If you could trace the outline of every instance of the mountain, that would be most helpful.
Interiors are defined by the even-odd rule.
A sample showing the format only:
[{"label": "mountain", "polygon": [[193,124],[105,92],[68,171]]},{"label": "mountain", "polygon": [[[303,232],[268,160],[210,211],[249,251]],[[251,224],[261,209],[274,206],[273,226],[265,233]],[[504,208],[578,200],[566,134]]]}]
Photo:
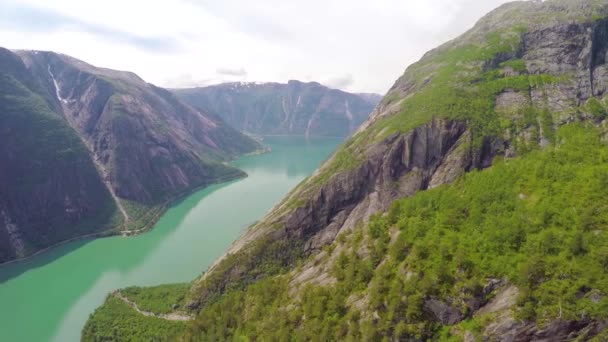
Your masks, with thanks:
[{"label": "mountain", "polygon": [[[527,341],[606,340],[608,336],[608,213],[608,146],[606,142],[608,110],[608,0],[548,0],[506,3],[487,15],[465,34],[427,53],[398,79],[365,123],[311,176],[295,188],[283,201],[251,228],[186,291],[182,290],[178,310],[158,295],[159,288],[141,290],[136,296],[123,292],[130,299],[192,316],[190,323],[161,320],[172,329],[164,328],[152,333],[159,338],[190,340],[281,340]],[[85,341],[112,335],[132,338],[152,320],[134,312],[113,294],[90,318],[82,333]],[[127,329],[119,324],[127,318],[136,323]]]},{"label": "mountain", "polygon": [[223,179],[243,176],[242,172],[222,163],[232,157],[257,150],[259,144],[226,125],[220,118],[197,110],[179,100],[170,92],[145,82],[133,73],[98,68],[65,55],[40,51],[12,51],[0,49],[0,191],[0,262],[24,256],[67,239],[88,234],[120,230],[124,233],[149,226],[167,202],[193,189]]},{"label": "mountain", "polygon": [[291,80],[287,84],[271,83],[227,83],[208,87],[172,90],[179,98],[195,107],[222,117],[230,125],[242,131],[263,135],[295,135],[318,136],[348,136],[367,118],[381,97],[375,94],[352,94],[326,87],[316,82],[307,83]]}]

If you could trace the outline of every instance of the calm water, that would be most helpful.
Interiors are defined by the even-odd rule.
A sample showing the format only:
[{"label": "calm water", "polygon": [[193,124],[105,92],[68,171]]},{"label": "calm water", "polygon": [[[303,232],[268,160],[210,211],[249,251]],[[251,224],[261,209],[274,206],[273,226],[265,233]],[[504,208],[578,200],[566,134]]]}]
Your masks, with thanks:
[{"label": "calm water", "polygon": [[268,137],[264,142],[274,150],[269,154],[242,158],[233,164],[249,173],[249,178],[209,187],[192,195],[170,208],[150,232],[130,238],[113,237],[65,245],[23,262],[0,267],[0,333],[3,341],[19,342],[54,341],[77,341],[86,319],[111,290],[132,285],[156,285],[161,283],[190,281],[207,268],[246,227],[260,218],[293,187],[312,172],[333,150],[341,140],[316,138],[307,140],[302,137]]}]

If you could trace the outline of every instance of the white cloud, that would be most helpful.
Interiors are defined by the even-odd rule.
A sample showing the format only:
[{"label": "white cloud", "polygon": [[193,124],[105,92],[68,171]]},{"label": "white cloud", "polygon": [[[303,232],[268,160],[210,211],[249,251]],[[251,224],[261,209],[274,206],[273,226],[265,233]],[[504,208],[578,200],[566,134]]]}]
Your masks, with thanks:
[{"label": "white cloud", "polygon": [[216,73],[220,75],[232,76],[239,77],[246,77],[247,75],[247,71],[243,68],[234,68],[220,67],[216,69]]},{"label": "white cloud", "polygon": [[0,47],[51,50],[68,54],[99,66],[134,71],[147,81],[163,86],[175,87],[201,85],[236,80],[285,82],[290,79],[312,80],[353,91],[384,93],[409,65],[417,60],[424,52],[465,31],[481,16],[505,0],[305,0],[294,1],[276,0],[181,0],[177,1],[161,0],[92,0],[88,1],[66,0],[0,0]]},{"label": "white cloud", "polygon": [[333,88],[342,89],[347,89],[352,85],[354,84],[354,79],[352,75],[350,74],[347,74],[343,75],[330,78],[322,82],[324,84],[329,87]]}]

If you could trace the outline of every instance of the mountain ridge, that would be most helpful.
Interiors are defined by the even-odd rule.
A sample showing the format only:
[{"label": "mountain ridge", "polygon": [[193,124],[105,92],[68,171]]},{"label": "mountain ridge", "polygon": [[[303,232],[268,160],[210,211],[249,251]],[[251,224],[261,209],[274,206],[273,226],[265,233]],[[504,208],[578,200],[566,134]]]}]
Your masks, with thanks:
[{"label": "mountain ridge", "polygon": [[[2,151],[2,169],[7,176],[0,184],[4,197],[0,198],[2,254],[1,261],[24,257],[37,251],[78,236],[114,233],[130,234],[151,226],[169,201],[195,189],[225,179],[245,176],[243,172],[224,163],[239,155],[261,149],[259,143],[229,127],[220,119],[197,110],[180,101],[168,91],[145,82],[134,73],[98,68],[69,56],[52,52],[20,50],[13,52],[2,48],[0,55],[0,69],[3,90],[1,94],[3,143],[9,149]],[[62,132],[56,136],[58,146],[67,142],[70,146],[49,151],[45,164],[57,171],[70,169],[77,164],[61,164],[60,154],[73,153],[85,166],[81,173],[71,177],[91,184],[74,187],[64,185],[58,174],[54,179],[52,171],[40,172],[42,157],[35,151],[46,143],[30,144],[35,140],[48,135],[43,125],[53,125],[53,131]],[[25,189],[16,193],[15,179],[24,177],[13,172],[29,163],[33,163],[27,173],[40,175]],[[95,208],[106,216],[94,219],[81,232],[80,223],[96,217]],[[40,196],[39,201],[32,201],[26,206],[17,205],[32,196]],[[80,190],[80,194],[65,192],[63,188]],[[56,193],[45,191],[39,194],[46,187],[57,188]],[[13,152],[24,146],[25,150],[21,156]],[[38,215],[24,215],[26,207],[30,207],[27,211]],[[39,124],[26,125],[29,119]]]},{"label": "mountain ridge", "polygon": [[380,99],[374,94],[353,94],[340,90],[328,88],[317,82],[305,82],[291,80],[286,83],[269,82],[265,83],[247,82],[233,82],[204,87],[175,89],[170,90],[180,98],[194,106],[222,117],[231,125],[239,130],[254,134],[265,135],[347,136],[367,117]]}]

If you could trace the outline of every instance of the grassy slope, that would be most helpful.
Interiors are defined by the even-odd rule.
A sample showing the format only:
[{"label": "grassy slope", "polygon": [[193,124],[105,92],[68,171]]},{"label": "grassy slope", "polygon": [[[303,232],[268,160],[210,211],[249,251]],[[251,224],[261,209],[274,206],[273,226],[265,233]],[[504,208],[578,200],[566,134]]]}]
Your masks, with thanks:
[{"label": "grassy slope", "polygon": [[[105,304],[94,312],[83,329],[82,341],[130,341],[153,340],[167,341],[184,332],[187,323],[179,321],[169,321],[159,318],[142,316],[117,297],[110,295],[106,300]],[[148,288],[130,287],[120,291],[123,296],[136,303],[140,310],[158,313],[169,313],[173,311],[173,307],[176,303],[180,308],[191,284],[167,284]]]},{"label": "grassy slope", "polygon": [[[362,162],[361,156],[366,147],[396,132],[406,132],[429,121],[434,117],[465,120],[469,125],[476,143],[489,136],[499,136],[509,128],[515,135],[531,125],[536,125],[537,117],[542,117],[542,108],[532,108],[524,118],[516,119],[504,113],[497,113],[494,107],[495,96],[507,88],[524,93],[534,89],[541,89],[570,81],[570,75],[527,74],[524,62],[514,57],[520,47],[522,34],[528,30],[528,26],[543,23],[559,23],[593,21],[606,17],[605,0],[590,0],[585,8],[579,8],[577,1],[553,0],[551,9],[544,8],[542,12],[534,11],[534,5],[522,3],[509,3],[484,18],[471,30],[464,35],[429,52],[418,62],[408,68],[381,102],[381,108],[397,106],[396,113],[382,117],[365,130],[356,134],[339,148],[332,159],[319,174],[308,182],[308,189],[313,190],[339,172],[354,168]],[[487,63],[499,56],[513,56],[488,71]],[[506,67],[522,74],[514,76],[506,76],[501,73]]]},{"label": "grassy slope", "polygon": [[[584,312],[591,318],[608,319],[608,298],[603,297],[597,304],[588,298],[592,293],[608,293],[608,217],[606,204],[601,200],[608,195],[608,147],[600,141],[598,130],[581,125],[563,126],[556,134],[557,146],[533,151],[521,158],[500,162],[489,169],[468,174],[452,185],[440,187],[394,203],[387,215],[374,217],[368,226],[352,235],[340,238],[326,251],[337,253],[332,273],[338,283],[330,286],[308,286],[296,297],[289,293],[289,274],[269,277],[244,289],[235,288],[205,307],[187,333],[188,339],[223,340],[238,336],[261,340],[282,340],[286,338],[356,340],[394,336],[409,337],[449,338],[449,332],[428,321],[422,310],[422,299],[430,296],[453,299],[457,303],[480,291],[488,278],[504,278],[518,286],[520,292],[516,314],[519,318],[543,323],[555,318],[576,319]],[[86,337],[93,325],[104,334],[103,322],[110,322],[104,313],[122,310],[109,300],[92,318],[85,331]],[[153,322],[142,317],[123,332],[125,338]],[[367,306],[362,312],[349,305],[353,298],[366,298]],[[368,319],[374,310],[380,316],[379,322]],[[483,321],[471,321],[470,325],[481,325]],[[117,325],[121,316],[113,313]],[[581,295],[580,289],[591,289]],[[399,235],[391,240],[390,233]],[[367,255],[356,251],[368,250]]]},{"label": "grassy slope", "polygon": [[[420,193],[411,198],[396,201],[387,215],[375,217],[366,228],[350,236],[338,239],[328,250],[341,250],[332,269],[338,283],[331,286],[309,286],[296,298],[288,293],[288,276],[275,276],[256,283],[245,290],[234,290],[203,309],[195,324],[190,327],[189,338],[206,340],[223,340],[235,335],[260,340],[283,339],[287,337],[307,339],[367,340],[394,336],[440,338],[441,326],[428,321],[422,310],[422,299],[431,296],[454,299],[457,303],[480,291],[488,278],[504,278],[520,287],[517,317],[542,323],[555,318],[575,319],[585,313],[591,318],[608,319],[608,297],[594,303],[587,297],[593,292],[608,292],[608,217],[603,199],[608,195],[608,147],[601,142],[595,129],[574,125],[562,128],[557,135],[558,147],[535,151],[522,158],[499,163],[488,170],[468,174],[455,184]],[[363,313],[348,305],[348,298],[366,297],[368,307]],[[375,311],[380,316],[378,321],[369,320],[370,313]],[[390,232],[400,234],[391,243]],[[581,296],[578,292],[584,288],[592,289]],[[359,252],[368,249],[368,256]]]},{"label": "grassy slope", "polygon": [[138,313],[121,300],[110,295],[106,301],[105,305],[96,310],[85,326],[83,330],[82,341],[173,341],[175,336],[181,334],[185,327],[185,323],[180,321],[168,321],[160,318],[144,316]]},{"label": "grassy slope", "polygon": [[182,305],[186,294],[191,285],[186,283],[181,283],[179,284],[171,284],[145,288],[139,287],[131,287],[121,290],[121,293],[130,300],[137,303],[138,307],[142,310],[158,313],[169,313],[173,311],[172,307],[177,304],[180,308]]}]

